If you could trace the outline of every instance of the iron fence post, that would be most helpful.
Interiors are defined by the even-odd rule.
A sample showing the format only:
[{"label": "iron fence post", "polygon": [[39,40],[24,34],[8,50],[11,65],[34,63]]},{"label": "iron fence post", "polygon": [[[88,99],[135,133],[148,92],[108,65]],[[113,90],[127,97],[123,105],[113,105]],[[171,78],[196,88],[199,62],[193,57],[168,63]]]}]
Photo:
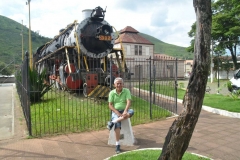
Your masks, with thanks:
[{"label": "iron fence post", "polygon": [[177,64],[178,59],[176,57],[175,66],[175,100],[176,114],[177,112],[177,91],[178,85],[177,80],[177,76],[178,68],[177,66],[178,62]]},{"label": "iron fence post", "polygon": [[149,73],[150,81],[149,80],[150,84],[149,86],[150,86],[149,90],[150,98],[150,119],[152,119],[152,87],[151,74],[151,57],[150,55],[149,62],[149,71],[150,69]]},{"label": "iron fence post", "polygon": [[110,71],[109,69],[110,73],[110,88],[112,91],[112,81],[113,83],[112,79],[113,81],[112,76],[113,78],[112,69],[112,63],[113,59],[112,58],[112,54],[110,57],[110,66],[109,64],[110,68]]},{"label": "iron fence post", "polygon": [[25,64],[26,68],[26,78],[25,76],[26,80],[26,85],[27,99],[26,97],[27,104],[26,102],[27,106],[26,105],[27,110],[28,123],[27,126],[28,124],[29,135],[32,136],[32,132],[31,121],[31,116],[30,101],[30,88],[29,73],[29,54],[30,53],[26,52],[26,66]]},{"label": "iron fence post", "polygon": [[155,101],[156,93],[156,66],[155,68],[154,58],[153,60],[153,95],[154,93],[153,98],[153,104],[155,104],[156,100]]},{"label": "iron fence post", "polygon": [[140,75],[141,77],[140,68],[140,63],[138,66],[138,70],[139,74],[138,72],[139,77],[138,75],[139,87],[139,98],[140,96]]}]

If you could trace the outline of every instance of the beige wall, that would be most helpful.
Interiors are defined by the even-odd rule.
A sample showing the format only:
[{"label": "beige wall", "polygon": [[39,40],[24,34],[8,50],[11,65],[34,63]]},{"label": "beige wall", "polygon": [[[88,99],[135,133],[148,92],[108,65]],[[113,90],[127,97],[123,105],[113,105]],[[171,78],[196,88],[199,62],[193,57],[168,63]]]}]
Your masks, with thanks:
[{"label": "beige wall", "polygon": [[192,70],[193,60],[185,60],[184,65],[184,71],[187,76],[190,76],[186,74],[191,73]]},{"label": "beige wall", "polygon": [[[123,46],[125,54],[125,58],[149,58],[150,56],[153,57],[153,51],[154,45],[138,44],[127,43],[123,43]],[[136,56],[135,53],[135,45],[141,45],[142,47],[142,55],[140,55]],[[120,48],[120,44],[116,44],[115,46],[114,44],[114,48]],[[146,50],[147,46],[149,49],[149,53],[147,56]],[[127,52],[130,51],[130,53]]]}]

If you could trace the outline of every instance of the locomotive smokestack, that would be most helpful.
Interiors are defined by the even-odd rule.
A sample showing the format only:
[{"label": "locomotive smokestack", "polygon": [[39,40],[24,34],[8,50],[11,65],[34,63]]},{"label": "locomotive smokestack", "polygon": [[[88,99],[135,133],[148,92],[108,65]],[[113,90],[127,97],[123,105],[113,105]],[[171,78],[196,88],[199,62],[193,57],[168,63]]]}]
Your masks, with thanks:
[{"label": "locomotive smokestack", "polygon": [[91,14],[93,10],[91,9],[86,9],[82,11],[82,20],[86,19],[87,18],[91,17]]}]

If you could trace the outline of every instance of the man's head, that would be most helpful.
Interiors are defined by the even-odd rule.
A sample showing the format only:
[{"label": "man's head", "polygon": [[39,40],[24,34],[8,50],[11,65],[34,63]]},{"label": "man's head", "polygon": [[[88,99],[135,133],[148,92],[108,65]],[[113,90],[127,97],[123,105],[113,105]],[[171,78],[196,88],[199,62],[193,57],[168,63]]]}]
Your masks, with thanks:
[{"label": "man's head", "polygon": [[116,77],[114,81],[114,85],[116,89],[117,92],[121,92],[123,87],[123,83],[124,83],[122,78],[120,77]]}]

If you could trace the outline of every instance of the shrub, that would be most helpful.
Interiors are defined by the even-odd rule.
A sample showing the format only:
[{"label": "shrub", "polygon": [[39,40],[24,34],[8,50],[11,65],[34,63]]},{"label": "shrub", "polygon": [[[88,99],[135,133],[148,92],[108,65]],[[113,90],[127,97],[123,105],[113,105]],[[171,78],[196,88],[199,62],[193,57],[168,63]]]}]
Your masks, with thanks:
[{"label": "shrub", "polygon": [[31,69],[29,67],[29,73],[30,89],[30,100],[32,103],[40,101],[42,96],[50,90],[51,90],[52,84],[51,85],[47,83],[46,84],[46,79],[47,73],[46,75],[46,70],[43,70],[43,72],[39,74],[35,68]]},{"label": "shrub", "polygon": [[233,89],[230,81],[227,82],[227,87],[230,92],[232,92]]}]

